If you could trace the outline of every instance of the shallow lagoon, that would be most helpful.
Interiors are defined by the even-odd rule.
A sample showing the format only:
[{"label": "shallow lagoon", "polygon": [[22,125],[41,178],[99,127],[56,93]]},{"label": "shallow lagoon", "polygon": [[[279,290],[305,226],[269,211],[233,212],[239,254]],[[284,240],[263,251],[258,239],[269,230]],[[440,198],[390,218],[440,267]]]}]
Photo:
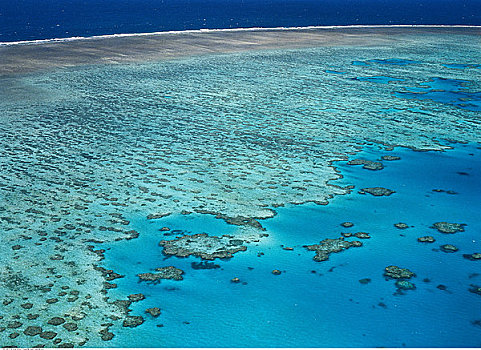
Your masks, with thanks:
[{"label": "shallow lagoon", "polygon": [[[213,261],[221,268],[204,270],[193,269],[190,264],[201,259],[165,257],[157,243],[162,239],[172,239],[177,235],[166,237],[160,228],[167,226],[178,235],[207,232],[212,235],[233,234],[236,229],[212,217],[189,215],[155,220],[133,219],[132,224],[140,234],[138,240],[108,244],[104,266],[127,276],[117,282],[119,287],[112,295],[143,293],[147,299],[134,305],[132,314],[143,315],[146,308],[158,306],[163,313],[156,320],[149,316],[144,324],[133,331],[119,329],[118,338],[111,344],[136,346],[267,347],[275,346],[322,347],[375,347],[379,346],[408,347],[475,347],[481,344],[480,326],[472,323],[481,318],[479,296],[468,291],[471,284],[481,284],[478,261],[470,261],[462,257],[481,250],[481,225],[477,209],[481,204],[481,149],[475,145],[456,144],[454,150],[443,152],[420,152],[399,148],[388,152],[377,146],[369,146],[355,157],[376,161],[383,155],[399,155],[402,160],[384,161],[385,169],[373,171],[341,162],[336,163],[344,178],[333,183],[356,186],[351,194],[336,197],[326,206],[307,204],[276,209],[276,217],[261,221],[270,236],[259,243],[248,244],[248,250],[237,254],[228,261]],[[369,232],[372,238],[362,240],[364,245],[331,255],[327,262],[312,261],[313,254],[301,246],[340,236],[340,232]],[[184,281],[164,281],[154,285],[139,281],[135,274],[171,265],[184,269]],[[406,267],[418,275],[411,280],[417,287],[397,295],[394,280],[387,281],[383,275],[384,268],[390,265]],[[444,235],[430,226],[437,221],[466,223],[465,232]],[[357,194],[359,188],[381,186],[397,191],[388,198]],[[460,249],[455,253],[446,253],[439,250],[442,244],[453,244]],[[416,238],[430,234],[437,240],[433,243],[419,243]],[[343,228],[340,224],[346,221],[354,222],[354,228]],[[394,223],[408,223],[408,229],[395,228]],[[277,277],[270,272],[276,268],[283,273]],[[247,284],[230,282],[234,276]],[[372,280],[366,284],[358,282],[366,277]],[[282,246],[293,247],[293,251],[282,250]],[[456,192],[437,192],[432,189]],[[266,253],[259,258],[258,252]]]}]

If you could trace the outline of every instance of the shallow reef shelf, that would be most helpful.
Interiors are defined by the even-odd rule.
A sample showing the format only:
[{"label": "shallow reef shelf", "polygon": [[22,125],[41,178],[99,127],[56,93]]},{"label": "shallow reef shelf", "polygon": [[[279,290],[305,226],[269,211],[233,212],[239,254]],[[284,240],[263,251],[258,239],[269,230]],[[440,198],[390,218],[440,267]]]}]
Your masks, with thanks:
[{"label": "shallow reef shelf", "polygon": [[[479,346],[479,239],[479,143],[481,139],[479,108],[481,49],[472,43],[479,39],[478,28],[372,28],[352,31],[348,29],[196,33],[171,37],[111,38],[1,47],[0,90],[0,248],[3,256],[0,271],[0,345],[25,347],[192,346]],[[404,268],[415,274],[408,278],[388,274]],[[203,40],[193,52],[184,50],[197,37]],[[155,45],[165,39],[167,55]]]}]

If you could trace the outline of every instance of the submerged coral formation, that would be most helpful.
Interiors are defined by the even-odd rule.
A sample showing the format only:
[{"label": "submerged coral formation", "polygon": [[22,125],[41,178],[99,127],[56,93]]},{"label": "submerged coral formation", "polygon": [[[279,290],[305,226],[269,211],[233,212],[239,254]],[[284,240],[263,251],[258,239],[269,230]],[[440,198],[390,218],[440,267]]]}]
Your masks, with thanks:
[{"label": "submerged coral formation", "polygon": [[134,328],[144,323],[144,318],[141,316],[128,316],[123,322],[123,327],[127,327]]},{"label": "submerged coral formation", "polygon": [[156,273],[142,273],[137,275],[140,281],[144,281],[148,282],[157,283],[162,279],[170,279],[178,281],[183,280],[183,277],[184,271],[173,266],[167,266],[169,267],[156,268]]},{"label": "submerged coral formation", "polygon": [[475,253],[471,254],[463,254],[463,257],[469,260],[475,261],[477,260],[481,261],[481,253]]},{"label": "submerged coral formation", "polygon": [[365,169],[372,170],[382,170],[384,167],[382,163],[381,162],[377,162],[364,159],[355,159],[350,161],[346,164],[351,165],[363,165],[364,170]]},{"label": "submerged coral formation", "polygon": [[351,247],[361,247],[362,243],[358,241],[345,241],[343,237],[335,239],[326,239],[317,244],[303,246],[312,252],[313,250],[316,254],[313,259],[314,260],[319,262],[323,261],[328,260],[331,253],[335,253],[340,252]]},{"label": "submerged coral formation", "polygon": [[149,308],[144,311],[149,314],[153,317],[158,317],[161,313],[161,312],[160,308],[156,307],[152,307],[154,308]]},{"label": "submerged coral formation", "polygon": [[248,248],[243,244],[245,240],[238,239],[234,239],[234,237],[229,235],[224,235],[220,237],[214,236],[210,236],[206,234],[196,234],[194,235],[188,235],[179,237],[173,240],[163,240],[159,242],[159,245],[163,247],[163,254],[168,255],[174,255],[178,257],[187,257],[191,255],[207,260],[214,260],[217,258],[223,259],[233,257],[233,254],[244,251]]},{"label": "submerged coral formation", "polygon": [[355,237],[361,239],[367,239],[371,238],[370,234],[366,232],[358,232],[354,234]]},{"label": "submerged coral formation", "polygon": [[381,160],[392,161],[398,160],[402,159],[398,156],[389,155],[385,155],[381,157],[383,159]]},{"label": "submerged coral formation", "polygon": [[424,237],[420,237],[416,240],[418,240],[418,242],[427,243],[431,243],[435,242],[435,238],[431,236],[422,236]]},{"label": "submerged coral formation", "polygon": [[408,281],[404,280],[399,280],[395,282],[395,284],[398,289],[405,290],[411,290],[416,288],[414,284]]},{"label": "submerged coral formation", "polygon": [[417,276],[413,272],[406,268],[401,268],[394,265],[390,265],[384,269],[384,275],[387,280],[392,279],[396,279],[395,286],[397,287],[397,291],[394,295],[404,295],[403,291],[416,289],[415,285],[411,282],[406,280],[413,278],[411,277]]},{"label": "submerged coral formation", "polygon": [[415,276],[415,273],[406,268],[401,268],[397,266],[393,265],[389,265],[391,266],[386,267],[384,271],[384,276],[394,279],[409,279],[414,276]]},{"label": "submerged coral formation", "polygon": [[372,187],[368,188],[363,188],[358,192],[361,194],[368,193],[374,196],[389,196],[394,193],[396,192],[394,191],[386,188],[380,187]]},{"label": "submerged coral formation", "polygon": [[466,224],[453,223],[443,222],[437,222],[433,224],[432,228],[436,228],[439,232],[447,234],[453,234],[459,232],[464,232],[464,226],[466,226]]},{"label": "submerged coral formation", "polygon": [[451,244],[444,244],[446,245],[442,245],[440,248],[443,252],[452,253],[458,251],[459,249],[455,246]]}]

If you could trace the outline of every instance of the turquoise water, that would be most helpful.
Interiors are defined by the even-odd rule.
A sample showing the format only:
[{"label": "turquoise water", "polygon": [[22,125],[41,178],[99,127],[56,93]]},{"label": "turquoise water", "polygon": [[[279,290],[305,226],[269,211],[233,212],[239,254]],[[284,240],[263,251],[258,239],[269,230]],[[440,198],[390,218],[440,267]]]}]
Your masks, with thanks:
[{"label": "turquoise water", "polygon": [[[382,198],[354,193],[333,199],[327,207],[308,204],[277,209],[279,215],[261,222],[270,236],[260,243],[248,245],[248,250],[227,261],[218,261],[220,269],[196,270],[189,265],[201,259],[165,257],[157,243],[162,237],[161,227],[187,231],[179,234],[206,232],[213,235],[232,234],[234,229],[218,220],[187,216],[156,220],[134,219],[132,224],[141,234],[137,241],[108,244],[104,266],[125,275],[115,293],[143,293],[147,298],[133,307],[133,314],[142,314],[145,308],[159,306],[163,313],[158,319],[148,318],[145,324],[133,331],[119,330],[118,347],[130,336],[131,346],[186,347],[280,347],[284,346],[311,347],[476,347],[481,345],[481,330],[473,322],[480,319],[481,301],[478,295],[469,292],[470,284],[480,284],[479,262],[466,260],[462,255],[481,250],[479,211],[481,203],[481,149],[473,145],[455,145],[455,150],[439,153],[423,153],[397,148],[392,152],[383,152],[377,147],[369,147],[357,156],[376,161],[385,153],[400,156],[401,160],[386,162],[384,170],[374,172],[340,162],[339,169],[344,176],[343,183],[355,185],[356,190],[364,187],[381,186],[396,190],[395,194]],[[301,246],[329,238],[338,238],[341,232],[360,232],[369,232],[372,238],[363,241],[363,247],[331,255],[327,262],[312,261],[313,254]],[[171,264],[186,271],[183,281],[164,281],[155,285],[139,284],[136,274]],[[390,265],[407,267],[418,275],[411,280],[417,288],[397,296],[394,281],[383,278],[384,268]],[[450,234],[439,233],[429,226],[438,221],[466,223],[465,232]],[[454,244],[460,251],[451,254],[438,250],[442,244]],[[418,242],[416,238],[431,234],[437,241],[431,244]],[[346,221],[354,222],[354,227],[348,230],[339,225]],[[399,222],[408,223],[409,229],[399,229],[393,225]],[[229,282],[232,277],[238,277],[246,285]],[[279,277],[270,273],[274,268],[284,271]],[[457,192],[453,194],[436,192],[432,189],[442,189]],[[359,283],[364,277],[372,281],[367,284]],[[295,248],[291,251],[282,250],[282,245]],[[445,290],[439,289],[439,285],[447,286]],[[258,258],[258,251],[266,254]]]},{"label": "turquoise water", "polygon": [[[481,49],[472,43],[478,37],[466,34],[416,34],[400,33],[395,44],[387,46],[339,46],[212,55],[160,62],[74,67],[0,78],[0,209],[2,265],[0,269],[0,345],[33,346],[407,346],[480,346],[479,309],[480,296],[467,290],[481,282],[475,274],[478,262],[461,257],[479,251],[479,144],[481,137],[479,113]],[[183,232],[235,235],[249,241],[247,251],[236,253],[230,261],[215,261],[220,269],[193,269],[194,258],[165,260],[158,243],[163,237],[162,226]],[[319,264],[312,260],[314,254],[301,247],[340,236],[343,221],[354,221],[354,230],[370,232],[372,238]],[[163,281],[156,285],[138,284],[135,274],[171,264],[186,271],[183,281]],[[413,270],[416,289],[397,296],[394,281],[384,281],[383,269],[392,263]],[[132,305],[131,315],[142,315],[146,321],[136,328],[121,327],[126,314],[111,302],[142,291],[147,299]],[[383,161],[385,169],[374,171],[344,164],[349,159],[365,157],[373,161],[386,154],[400,155],[401,161]],[[439,221],[466,223],[465,232],[445,236],[428,227]],[[126,277],[114,280],[118,288],[105,290],[105,279],[94,265],[109,267]],[[357,194],[357,189],[380,186],[397,191],[388,198]],[[57,333],[53,340],[26,334],[30,325]],[[47,323],[54,315],[78,326],[74,331]],[[266,230],[226,223],[247,218],[259,221]],[[163,310],[155,321],[143,312],[153,305]],[[460,249],[455,253],[432,251],[449,242]],[[416,238],[430,234],[437,238],[434,244],[419,244]],[[100,340],[107,323],[115,336],[109,341]],[[402,221],[414,227],[401,231],[392,225]],[[163,219],[147,220],[149,214],[165,215]],[[104,261],[95,249],[106,249]],[[140,237],[127,241],[135,229]],[[293,246],[293,251],[282,250],[280,245]],[[286,271],[277,276],[270,272],[275,269]],[[348,184],[357,186],[350,195]],[[229,282],[237,276],[242,283]],[[370,277],[368,285],[358,282]]]}]

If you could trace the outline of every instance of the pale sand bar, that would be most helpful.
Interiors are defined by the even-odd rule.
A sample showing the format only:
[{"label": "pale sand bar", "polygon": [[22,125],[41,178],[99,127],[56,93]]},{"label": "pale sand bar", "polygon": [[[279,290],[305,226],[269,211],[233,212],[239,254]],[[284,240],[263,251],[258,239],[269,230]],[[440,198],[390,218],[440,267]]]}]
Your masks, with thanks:
[{"label": "pale sand bar", "polygon": [[327,46],[384,46],[402,40],[408,43],[418,35],[433,36],[434,41],[437,34],[481,35],[481,27],[403,26],[353,26],[349,27],[325,27],[217,30],[153,33],[149,34],[130,34],[71,39],[63,39],[55,41],[45,41],[0,45],[0,76],[31,72],[59,67],[64,67],[91,64],[153,61],[216,53],[227,53],[251,50],[282,49]]}]

